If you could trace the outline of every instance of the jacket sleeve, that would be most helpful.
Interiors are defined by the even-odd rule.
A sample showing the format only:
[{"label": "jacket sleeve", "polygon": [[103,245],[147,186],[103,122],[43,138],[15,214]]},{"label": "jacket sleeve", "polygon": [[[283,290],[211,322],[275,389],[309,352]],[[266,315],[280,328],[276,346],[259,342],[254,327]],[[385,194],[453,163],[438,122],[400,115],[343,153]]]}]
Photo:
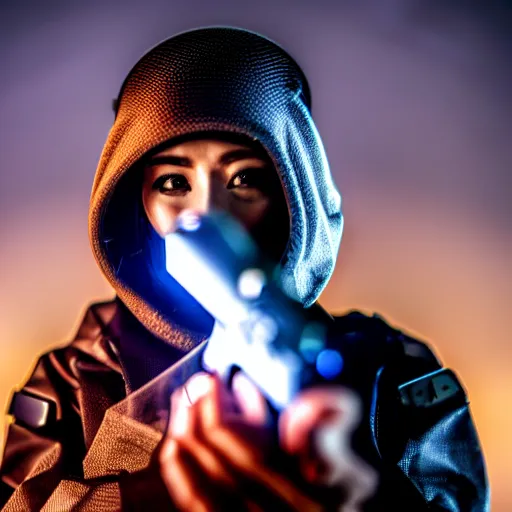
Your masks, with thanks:
[{"label": "jacket sleeve", "polygon": [[70,510],[79,503],[81,507],[94,502],[98,508],[91,507],[86,510],[119,510],[120,494],[118,482],[113,478],[87,482],[83,479],[82,462],[85,452],[83,431],[76,396],[78,384],[68,369],[66,349],[59,349],[42,356],[22,389],[14,393],[8,412],[12,420],[9,426],[0,471],[0,507],[5,511]]},{"label": "jacket sleeve", "polygon": [[86,454],[82,416],[77,396],[84,384],[72,370],[73,358],[78,356],[73,349],[66,347],[43,355],[37,362],[34,369],[24,386],[14,394],[8,411],[12,419],[8,430],[0,472],[0,508],[3,512],[52,511],[59,510],[115,511],[170,510],[172,506],[165,488],[159,487],[146,470],[106,474],[93,478],[85,478],[83,462]]},{"label": "jacket sleeve", "polygon": [[488,484],[484,460],[477,434],[470,412],[466,394],[456,375],[450,370],[443,368],[431,351],[425,344],[401,335],[405,356],[397,363],[383,369],[376,384],[375,399],[378,409],[374,414],[373,437],[384,464],[389,471],[384,479],[392,479],[397,467],[402,475],[397,475],[394,481],[398,482],[403,474],[421,495],[428,510],[454,512],[485,512],[490,509]]},{"label": "jacket sleeve", "polygon": [[[64,448],[71,438],[77,436],[81,440],[79,428],[80,419],[76,408],[66,405],[62,395],[73,396],[73,382],[64,374],[55,352],[41,356],[33,371],[22,389],[14,393],[8,411],[11,422],[8,429],[0,472],[2,484],[2,506],[17,489],[17,495],[27,495],[25,502],[26,510],[36,510],[45,500],[60,479],[66,465]],[[80,440],[75,450],[80,451]],[[38,492],[28,490],[38,487]],[[28,498],[29,493],[33,498]]]}]

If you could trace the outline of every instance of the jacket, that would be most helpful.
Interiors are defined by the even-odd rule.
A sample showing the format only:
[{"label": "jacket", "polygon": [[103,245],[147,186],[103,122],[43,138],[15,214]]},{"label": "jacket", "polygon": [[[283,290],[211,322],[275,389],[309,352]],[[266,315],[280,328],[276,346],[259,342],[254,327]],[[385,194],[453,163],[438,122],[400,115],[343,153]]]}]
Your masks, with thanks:
[{"label": "jacket", "polygon": [[[112,327],[119,305],[118,300],[92,305],[87,311],[75,338],[70,344],[42,355],[22,389],[14,395],[10,409],[13,420],[9,428],[1,470],[3,511],[98,510],[142,510],[150,504],[150,497],[134,493],[133,481],[125,477],[145,467],[161,436],[158,430],[129,420],[119,421],[119,405],[126,396],[127,377],[116,352],[114,338],[121,334]],[[399,398],[399,388],[404,384],[418,382],[417,378],[440,371],[440,364],[428,347],[391,327],[376,315],[369,317],[356,311],[334,319],[332,331],[348,358],[342,383],[354,387],[363,399],[364,409],[363,420],[353,439],[358,451],[379,470],[381,481],[377,494],[367,506],[367,510],[487,511],[489,498],[484,463],[464,392],[457,381],[451,395],[428,411],[424,408],[407,406]],[[179,384],[199,367],[194,363],[175,383]]]}]

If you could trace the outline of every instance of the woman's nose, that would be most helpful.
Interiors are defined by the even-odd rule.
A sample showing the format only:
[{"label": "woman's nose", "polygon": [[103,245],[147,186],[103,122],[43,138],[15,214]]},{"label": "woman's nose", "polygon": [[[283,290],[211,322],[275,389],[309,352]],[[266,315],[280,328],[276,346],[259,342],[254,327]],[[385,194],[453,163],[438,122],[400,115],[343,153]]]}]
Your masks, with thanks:
[{"label": "woman's nose", "polygon": [[221,178],[213,174],[211,174],[202,187],[200,201],[197,209],[202,213],[206,214],[214,210],[227,210],[229,202],[229,192],[226,188],[225,184]]}]

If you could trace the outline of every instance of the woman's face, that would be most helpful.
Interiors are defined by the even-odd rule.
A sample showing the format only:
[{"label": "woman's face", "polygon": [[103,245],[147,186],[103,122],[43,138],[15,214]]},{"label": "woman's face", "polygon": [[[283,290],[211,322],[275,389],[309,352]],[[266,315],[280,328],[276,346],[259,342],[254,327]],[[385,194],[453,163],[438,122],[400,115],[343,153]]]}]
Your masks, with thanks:
[{"label": "woman's face", "polygon": [[150,222],[159,235],[163,237],[174,230],[176,218],[186,208],[205,214],[212,210],[223,210],[234,216],[251,233],[261,249],[276,260],[280,259],[285,249],[289,234],[289,219],[287,205],[278,174],[271,161],[263,151],[245,144],[213,139],[196,139],[177,144],[152,156],[145,166],[142,196],[145,211]]}]

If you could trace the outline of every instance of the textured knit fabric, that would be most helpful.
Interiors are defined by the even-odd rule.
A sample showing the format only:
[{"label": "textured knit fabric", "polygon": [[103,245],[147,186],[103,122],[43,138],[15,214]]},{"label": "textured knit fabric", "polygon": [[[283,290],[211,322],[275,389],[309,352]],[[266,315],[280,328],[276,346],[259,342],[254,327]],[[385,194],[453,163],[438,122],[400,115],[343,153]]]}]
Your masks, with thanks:
[{"label": "textured knit fabric", "polygon": [[188,349],[198,344],[201,337],[193,330],[180,329],[154,304],[149,304],[118,275],[123,260],[112,261],[107,249],[110,238],[102,230],[102,223],[110,200],[122,176],[150,150],[175,137],[200,132],[230,132],[246,136],[261,143],[274,163],[282,181],[290,213],[291,230],[288,245],[282,261],[282,287],[293,297],[308,307],[316,300],[332,274],[341,237],[343,221],[340,196],[332,181],[324,149],[310,114],[310,95],[306,79],[294,60],[276,44],[255,33],[233,28],[204,28],[180,34],[158,45],[141,58],[126,78],[118,98],[116,118],[103,151],[93,186],[90,210],[90,238],[94,254],[101,268],[121,299],[138,319],[154,334],[176,346]]}]

